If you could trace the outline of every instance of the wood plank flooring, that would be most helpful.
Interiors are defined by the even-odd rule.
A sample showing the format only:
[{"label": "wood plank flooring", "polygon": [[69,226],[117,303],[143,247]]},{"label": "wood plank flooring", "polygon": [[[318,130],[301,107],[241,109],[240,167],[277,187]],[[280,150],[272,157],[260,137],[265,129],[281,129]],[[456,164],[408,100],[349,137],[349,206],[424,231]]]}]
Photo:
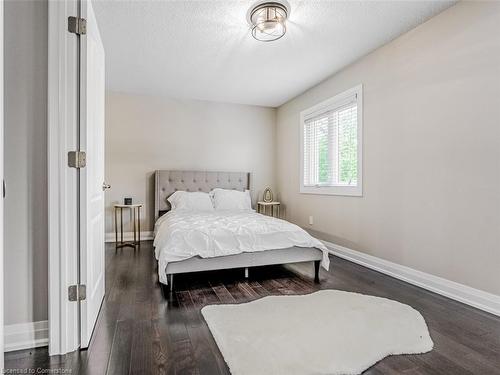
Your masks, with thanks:
[{"label": "wood plank flooring", "polygon": [[230,374],[228,369],[200,313],[200,308],[207,304],[245,302],[268,295],[303,294],[322,289],[339,289],[390,298],[412,306],[421,312],[429,327],[435,346],[432,352],[422,355],[409,355],[388,357],[366,371],[365,374],[500,374],[500,318],[405,283],[333,256],[330,272],[321,271],[321,284],[313,284],[313,263],[288,267],[274,266],[251,269],[249,281],[245,280],[243,270],[234,270],[180,275],[175,278],[176,292],[169,300],[163,296],[157,280],[156,262],[153,256],[151,242],[143,242],[140,252],[127,248],[115,252],[113,245],[108,244],[106,250],[106,295],[89,349],[62,356],[48,357],[46,348],[6,353],[6,369],[58,369],[58,373],[77,374]]}]

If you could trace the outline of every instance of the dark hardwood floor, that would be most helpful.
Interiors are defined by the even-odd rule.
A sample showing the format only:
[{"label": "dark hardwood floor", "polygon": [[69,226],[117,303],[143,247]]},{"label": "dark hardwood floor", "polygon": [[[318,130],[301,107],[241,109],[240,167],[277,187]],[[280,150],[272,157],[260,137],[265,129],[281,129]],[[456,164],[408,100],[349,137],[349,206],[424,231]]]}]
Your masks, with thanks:
[{"label": "dark hardwood floor", "polygon": [[168,300],[163,296],[157,280],[156,263],[153,256],[151,242],[144,242],[140,251],[127,248],[115,252],[113,245],[106,246],[106,295],[89,349],[62,356],[48,357],[46,348],[6,353],[6,369],[60,369],[54,373],[91,374],[229,374],[228,369],[200,313],[200,308],[206,304],[243,302],[269,295],[309,293],[319,289],[339,289],[390,298],[411,305],[423,314],[436,347],[430,353],[419,355],[392,356],[381,361],[364,373],[373,374],[500,374],[500,318],[405,283],[333,256],[330,272],[321,271],[321,284],[313,284],[313,264],[296,265],[287,268],[279,266],[265,267],[250,270],[250,279],[246,281],[242,270],[234,270],[181,275],[175,278],[176,293]]}]

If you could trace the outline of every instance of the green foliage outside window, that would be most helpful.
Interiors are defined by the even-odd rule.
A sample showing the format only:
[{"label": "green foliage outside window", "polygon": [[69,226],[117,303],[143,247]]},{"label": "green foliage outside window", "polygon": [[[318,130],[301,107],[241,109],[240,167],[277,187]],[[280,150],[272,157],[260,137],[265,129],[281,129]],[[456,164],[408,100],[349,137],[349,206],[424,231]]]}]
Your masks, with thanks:
[{"label": "green foliage outside window", "polygon": [[339,117],[339,167],[340,171],[339,176],[339,183],[343,184],[354,185],[357,183],[357,127],[352,119],[356,118],[356,111],[354,108],[354,114],[348,114],[349,117],[344,122],[341,113]]},{"label": "green foliage outside window", "polygon": [[319,183],[327,183],[329,178],[329,170],[328,149],[328,138],[326,133],[320,138],[319,143]]},{"label": "green foliage outside window", "polygon": [[[318,183],[336,183],[348,185],[357,185],[357,137],[356,108],[351,108],[338,112],[338,120],[336,123],[338,127],[338,131],[334,136],[339,138],[333,140],[337,143],[338,154],[334,156],[334,150],[329,153],[329,137],[327,124],[321,124],[317,129],[319,133],[318,140],[318,165]],[[338,165],[338,181],[330,181],[330,169],[336,170]]]}]

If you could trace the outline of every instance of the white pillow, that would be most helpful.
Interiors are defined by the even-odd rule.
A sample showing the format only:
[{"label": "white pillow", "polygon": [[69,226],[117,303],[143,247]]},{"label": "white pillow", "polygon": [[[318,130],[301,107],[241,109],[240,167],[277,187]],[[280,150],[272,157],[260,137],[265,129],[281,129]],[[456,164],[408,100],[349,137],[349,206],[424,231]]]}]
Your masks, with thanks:
[{"label": "white pillow", "polygon": [[235,190],[230,190],[217,188],[212,190],[210,194],[213,198],[214,208],[217,210],[251,210],[251,199],[249,189],[244,192]]},{"label": "white pillow", "polygon": [[196,192],[176,191],[167,199],[170,204],[172,210],[178,210],[182,209],[187,210],[212,211],[214,210],[213,203],[208,193],[202,192]]}]

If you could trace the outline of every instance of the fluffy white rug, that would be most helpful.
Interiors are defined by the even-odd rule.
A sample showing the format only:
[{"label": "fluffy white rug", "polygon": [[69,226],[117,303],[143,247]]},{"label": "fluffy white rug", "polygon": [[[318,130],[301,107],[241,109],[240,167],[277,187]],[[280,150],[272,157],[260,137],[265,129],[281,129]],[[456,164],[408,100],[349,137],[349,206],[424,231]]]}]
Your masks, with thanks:
[{"label": "fluffy white rug", "polygon": [[247,303],[236,305],[211,305],[203,308],[202,313],[233,375],[258,375],[271,374],[275,375],[314,374],[359,374],[386,356],[396,354],[411,354],[429,352],[433,346],[426,324],[420,313],[409,306],[388,299],[334,290],[324,290],[312,294],[300,296],[271,296]]}]

